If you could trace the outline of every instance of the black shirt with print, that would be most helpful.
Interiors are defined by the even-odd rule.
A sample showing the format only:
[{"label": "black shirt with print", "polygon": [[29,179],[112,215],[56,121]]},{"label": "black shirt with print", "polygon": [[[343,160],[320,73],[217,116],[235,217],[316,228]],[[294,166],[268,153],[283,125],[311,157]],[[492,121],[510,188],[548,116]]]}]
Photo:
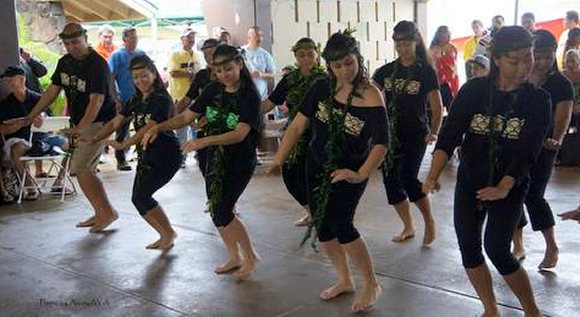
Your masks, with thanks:
[{"label": "black shirt with print", "polygon": [[[571,82],[564,76],[558,72],[554,72],[547,77],[545,82],[540,86],[550,94],[552,105],[552,114],[554,117],[556,110],[557,106],[560,102],[567,101],[574,101],[574,88]],[[550,128],[547,135],[548,137],[552,136],[554,125],[553,127],[553,120],[550,124]]]},{"label": "black shirt with print", "polygon": [[[148,120],[152,120],[156,123],[160,123],[166,121],[170,118],[173,105],[172,99],[169,94],[161,92],[154,92],[144,100],[141,95],[137,94],[133,95],[119,115],[131,119],[137,133],[146,125]],[[156,139],[147,147],[147,151],[160,150],[165,149],[169,146],[175,147],[180,144],[172,131],[161,131]],[[142,154],[142,149],[139,143],[136,146],[140,158]]]},{"label": "black shirt with print", "polygon": [[[40,94],[39,94],[26,88],[26,93],[24,102],[20,102],[13,94],[8,95],[5,99],[0,102],[0,123],[3,123],[8,120],[23,117],[29,114],[40,98]],[[19,138],[27,140],[29,139],[31,130],[30,125],[21,128],[12,134],[4,135],[4,139],[7,140],[13,138]]]},{"label": "black shirt with print", "polygon": [[55,71],[51,79],[53,84],[64,89],[67,99],[69,111],[73,124],[78,124],[85,114],[90,98],[90,94],[99,94],[104,95],[104,100],[94,122],[107,122],[115,116],[116,109],[110,93],[110,83],[111,77],[109,68],[107,62],[91,48],[89,48],[89,54],[82,60],[77,60],[70,54],[65,55],[59,60]]},{"label": "black shirt with print", "polygon": [[[394,74],[395,85],[397,88],[397,93],[402,94],[399,98],[399,103],[395,106],[399,115],[399,121],[397,134],[399,138],[405,139],[406,137],[415,138],[423,138],[429,131],[427,113],[428,93],[434,90],[437,90],[439,86],[437,76],[434,69],[430,65],[419,62],[407,67],[400,64],[399,59],[383,66],[376,70],[372,78],[379,87],[385,94],[389,118],[395,120],[394,116],[395,110],[389,107],[390,101],[393,97],[393,85],[391,83],[395,69],[395,63],[397,63],[397,74]],[[404,92],[400,92],[406,80],[409,73],[411,77]]]},{"label": "black shirt with print", "polygon": [[[347,111],[345,122],[343,137],[339,145],[341,154],[337,161],[339,168],[348,168],[356,171],[362,166],[374,145],[384,145],[388,147],[389,141],[388,121],[385,109],[381,104],[374,107],[359,107],[351,106]],[[328,158],[328,154],[325,149],[328,142],[328,113],[324,103],[331,97],[329,78],[322,78],[313,83],[302,102],[300,112],[311,120],[312,136],[310,143],[310,152],[317,164],[324,164]],[[335,111],[344,111],[345,105],[332,98],[332,106]]]},{"label": "black shirt with print", "polygon": [[[242,142],[236,144],[224,145],[226,160],[226,171],[231,172],[242,172],[247,171],[255,167],[256,162],[256,154],[255,150],[257,146],[261,124],[260,105],[260,97],[255,89],[247,85],[254,85],[251,83],[243,85],[237,93],[233,93],[225,92],[222,84],[215,82],[211,82],[204,90],[191,106],[190,110],[194,112],[205,116],[210,120],[212,116],[207,114],[208,110],[215,109],[217,104],[230,105],[229,115],[236,118],[239,123],[246,123],[252,128]],[[209,147],[209,163],[216,147]],[[231,126],[230,130],[234,130],[236,126]]]},{"label": "black shirt with print", "polygon": [[[542,148],[543,142],[551,120],[551,103],[549,94],[542,89],[539,89],[528,83],[523,84],[518,90],[507,92],[498,90],[489,78],[475,78],[463,85],[453,102],[452,111],[448,117],[439,137],[436,148],[445,151],[450,158],[456,147],[461,146],[461,161],[459,170],[463,171],[462,176],[480,188],[484,187],[489,185],[496,185],[503,176],[508,175],[514,177],[518,182],[522,180],[534,163]],[[502,133],[498,143],[498,164],[494,178],[491,184],[489,179],[490,163],[489,153],[490,145],[488,133],[489,122],[487,111],[492,88],[493,90],[493,103],[492,112],[495,130]],[[508,108],[515,96],[516,102],[510,115]]]}]

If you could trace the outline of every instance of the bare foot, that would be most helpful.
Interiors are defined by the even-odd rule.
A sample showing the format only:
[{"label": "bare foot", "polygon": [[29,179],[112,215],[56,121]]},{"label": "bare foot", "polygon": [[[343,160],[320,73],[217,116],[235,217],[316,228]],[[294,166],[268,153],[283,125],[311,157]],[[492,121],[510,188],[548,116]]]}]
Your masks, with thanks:
[{"label": "bare foot", "polygon": [[430,248],[434,242],[436,238],[436,227],[435,222],[430,222],[432,223],[426,223],[425,226],[425,231],[423,240],[422,245],[422,247],[426,248]]},{"label": "bare foot", "polygon": [[500,317],[501,315],[497,309],[493,311],[484,311],[484,313],[480,316],[483,317]]},{"label": "bare foot", "polygon": [[241,266],[241,260],[242,259],[239,258],[235,259],[230,259],[228,262],[217,267],[214,271],[217,274],[224,274],[232,272],[239,269]]},{"label": "bare foot", "polygon": [[362,292],[352,305],[351,310],[355,312],[365,311],[373,307],[376,303],[382,292],[381,286],[377,284],[370,286],[366,286]]},{"label": "bare foot", "polygon": [[153,243],[150,244],[146,246],[146,249],[150,250],[159,249],[159,244],[161,240],[162,239],[159,239]]},{"label": "bare foot", "polygon": [[518,262],[522,261],[526,258],[526,254],[524,249],[520,249],[516,250],[514,247],[514,250],[512,252],[513,255]]},{"label": "bare foot", "polygon": [[163,250],[167,250],[173,247],[174,243],[174,241],[177,237],[177,233],[174,231],[173,231],[168,235],[162,236],[159,241],[158,248],[159,249]]},{"label": "bare foot", "polygon": [[542,270],[543,269],[548,269],[553,268],[557,265],[559,255],[559,251],[556,247],[555,249],[547,249],[543,261],[539,264],[538,269]]},{"label": "bare foot", "polygon": [[413,229],[405,229],[400,233],[402,234],[397,235],[392,238],[392,241],[398,243],[403,242],[409,239],[414,238],[415,234],[415,230]]},{"label": "bare foot", "polygon": [[105,229],[111,224],[118,219],[118,213],[114,212],[109,218],[103,219],[101,220],[97,219],[96,223],[91,227],[90,232],[93,233],[99,232],[104,230]]},{"label": "bare foot", "polygon": [[337,297],[343,294],[351,293],[354,292],[354,285],[351,280],[347,282],[339,281],[333,285],[329,288],[325,290],[320,293],[320,298],[326,301]]},{"label": "bare foot", "polygon": [[242,261],[241,266],[235,273],[234,271],[234,276],[239,280],[243,280],[247,278],[251,273],[254,269],[260,260],[259,258],[247,258]]},{"label": "bare foot", "polygon": [[96,219],[95,216],[93,216],[88,219],[84,221],[77,223],[76,226],[78,228],[91,227],[96,223]]},{"label": "bare foot", "polygon": [[309,213],[298,220],[294,222],[294,225],[298,227],[305,226],[309,225],[311,220]]}]

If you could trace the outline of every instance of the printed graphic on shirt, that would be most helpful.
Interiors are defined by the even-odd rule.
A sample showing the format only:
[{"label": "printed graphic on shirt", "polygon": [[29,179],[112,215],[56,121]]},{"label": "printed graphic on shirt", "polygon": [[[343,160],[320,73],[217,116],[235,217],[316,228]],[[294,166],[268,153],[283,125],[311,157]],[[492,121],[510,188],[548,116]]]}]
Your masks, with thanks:
[{"label": "printed graphic on shirt", "polygon": [[[364,127],[365,123],[364,121],[348,113],[346,114],[344,126],[346,134],[347,133],[355,136],[359,136],[361,132]],[[324,123],[328,123],[329,115],[325,105],[323,103],[319,103],[318,110],[316,114],[316,118]],[[336,109],[332,109],[336,113],[342,113],[342,110]]]},{"label": "printed graphic on shirt", "polygon": [[[413,80],[410,80],[406,88],[406,93],[409,95],[418,95],[420,91],[421,86],[421,82]],[[401,90],[402,90],[406,80],[404,79],[397,78],[396,80],[395,78],[395,84],[397,92],[401,92]],[[390,78],[386,78],[385,81],[384,88],[388,91],[392,91],[392,79]]]},{"label": "printed graphic on shirt", "polygon": [[[515,118],[506,119],[504,116],[496,115],[493,119],[493,125],[494,131],[502,133],[502,137],[512,140],[518,140],[520,134],[525,122],[525,119]],[[477,114],[472,117],[470,125],[470,131],[475,134],[483,135],[487,135],[489,132],[489,117],[485,115],[481,114]]]},{"label": "printed graphic on shirt", "polygon": [[65,86],[69,88],[71,88],[83,93],[86,92],[86,81],[83,80],[74,75],[69,75],[65,73],[60,73],[61,79],[61,83]]}]

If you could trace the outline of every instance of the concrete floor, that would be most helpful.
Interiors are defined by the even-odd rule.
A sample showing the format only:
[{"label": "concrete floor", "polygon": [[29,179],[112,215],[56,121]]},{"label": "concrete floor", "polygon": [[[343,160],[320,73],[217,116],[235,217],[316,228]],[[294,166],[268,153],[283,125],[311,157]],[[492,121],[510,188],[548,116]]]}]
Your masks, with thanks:
[{"label": "concrete floor", "polygon": [[[300,209],[286,192],[280,177],[266,178],[257,172],[237,206],[263,261],[248,281],[239,284],[230,276],[217,276],[212,272],[215,266],[225,260],[227,255],[208,215],[201,211],[205,199],[203,184],[195,163],[190,162],[187,169],[180,171],[169,185],[162,189],[156,196],[166,210],[179,235],[174,248],[166,253],[144,250],[144,246],[157,237],[139,216],[130,201],[133,172],[116,172],[111,164],[102,167],[101,177],[120,217],[108,233],[90,234],[85,229],[76,229],[73,224],[91,215],[90,205],[82,194],[69,198],[62,204],[53,197],[44,196],[37,202],[0,206],[0,316],[301,316],[345,316],[355,295],[346,295],[329,302],[320,301],[317,294],[335,280],[329,260],[307,247],[297,247],[305,230],[293,227],[292,222],[298,218]],[[390,242],[390,238],[400,230],[401,225],[393,210],[388,207],[379,174],[373,175],[356,216],[356,224],[368,243],[384,293],[376,307],[364,315],[373,316],[480,316],[482,309],[463,271],[452,224],[452,199],[456,162],[443,175],[443,191],[433,198],[439,233],[437,242],[431,250],[421,250],[422,226],[418,212],[414,210],[418,237],[401,245]],[[528,256],[523,263],[531,279],[539,305],[547,316],[580,316],[580,225],[575,222],[558,222],[556,229],[561,252],[557,270],[539,273],[534,267],[542,260],[544,247],[541,235],[526,229],[525,237]],[[557,168],[547,196],[556,213],[577,206],[580,168]],[[523,316],[517,301],[494,270],[494,285],[503,316]],[[428,166],[427,159],[421,172],[423,178]]]}]

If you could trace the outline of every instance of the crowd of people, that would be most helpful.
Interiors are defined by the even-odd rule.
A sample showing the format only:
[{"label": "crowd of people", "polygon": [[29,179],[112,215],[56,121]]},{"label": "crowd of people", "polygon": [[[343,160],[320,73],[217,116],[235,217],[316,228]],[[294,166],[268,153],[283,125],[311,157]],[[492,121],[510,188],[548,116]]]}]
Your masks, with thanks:
[{"label": "crowd of people", "polygon": [[[71,147],[70,167],[95,214],[76,225],[94,232],[104,231],[119,217],[97,173],[98,160],[106,147],[114,150],[119,171],[132,170],[126,151],[135,146],[137,160],[131,200],[138,212],[160,237],[145,248],[165,251],[173,246],[177,235],[164,208],[152,197],[185,165],[187,154],[194,151],[206,186],[206,207],[230,257],[215,269],[216,274],[232,273],[241,280],[249,276],[260,261],[247,228],[236,213],[236,203],[250,182],[258,163],[256,151],[260,137],[264,113],[276,110],[288,119],[280,145],[271,164],[266,167],[266,176],[281,171],[287,190],[306,213],[295,225],[309,226],[304,241],[317,238],[336,271],[338,280],[319,295],[325,301],[355,290],[348,260],[354,264],[364,282],[351,310],[363,311],[374,305],[382,294],[367,245],[352,220],[371,173],[380,168],[387,200],[399,216],[403,229],[391,241],[399,243],[415,237],[411,205],[417,206],[425,224],[422,246],[429,249],[438,236],[430,195],[441,189],[439,178],[450,158],[460,157],[454,201],[454,225],[465,271],[484,307],[484,316],[500,315],[483,250],[518,299],[527,317],[540,315],[529,279],[520,262],[525,256],[522,229],[526,224],[524,205],[534,231],[541,231],[546,241],[546,253],[538,268],[547,269],[557,266],[559,250],[554,233],[554,215],[544,195],[563,140],[580,115],[580,33],[577,11],[568,11],[565,20],[567,31],[559,41],[548,30],[536,29],[534,15],[528,12],[521,17],[521,26],[506,26],[502,16],[494,16],[490,30],[479,20],[472,21],[473,35],[465,45],[465,69],[469,81],[460,86],[457,64],[458,50],[451,42],[450,28],[441,25],[427,48],[415,23],[402,20],[391,30],[397,57],[370,74],[353,33],[349,29],[330,36],[321,52],[312,38],[301,38],[290,48],[296,60],[272,90],[276,68],[272,55],[261,46],[263,33],[258,26],[249,29],[247,46],[233,47],[227,30],[201,44],[205,69],[195,52],[196,33],[188,27],[181,34],[181,47],[170,54],[168,86],[151,58],[138,48],[138,33],[134,27],[122,31],[123,47],[113,45],[114,30],[106,25],[99,30],[99,45],[90,47],[85,29],[78,23],[67,24],[59,35],[67,51],[58,64],[45,91],[40,91],[37,78],[47,73],[26,51],[21,51],[21,63],[3,71],[11,94],[0,104],[0,117],[4,156],[10,159],[17,174],[27,173],[19,158],[33,148],[28,141],[31,125],[41,125],[44,114],[63,89],[66,96],[71,127],[60,132],[65,136],[43,135],[41,142],[64,148]],[[434,144],[430,171],[423,181],[419,179],[419,170],[429,144]],[[562,213],[561,218],[580,220],[580,209]],[[31,188],[25,198],[36,199],[39,193]],[[2,186],[2,197],[8,202],[11,194]],[[35,176],[44,177],[41,162]]]}]

